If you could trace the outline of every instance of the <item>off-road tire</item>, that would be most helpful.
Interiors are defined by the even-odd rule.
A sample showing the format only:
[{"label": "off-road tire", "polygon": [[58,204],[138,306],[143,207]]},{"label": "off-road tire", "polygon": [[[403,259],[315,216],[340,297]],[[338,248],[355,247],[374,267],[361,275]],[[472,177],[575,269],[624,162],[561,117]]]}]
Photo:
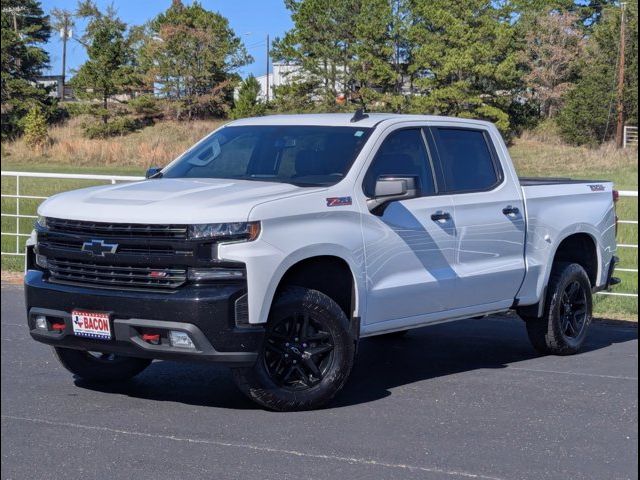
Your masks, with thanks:
[{"label": "off-road tire", "polygon": [[[533,347],[542,354],[567,355],[576,353],[582,345],[587,335],[588,328],[592,319],[592,288],[588,275],[582,266],[574,263],[560,262],[553,266],[547,292],[544,315],[539,318],[525,317],[527,332]],[[581,320],[578,328],[574,328],[575,321],[567,323],[567,318],[577,318],[576,316],[564,315],[566,308],[566,298],[567,290],[577,285],[581,291],[577,295],[580,299],[579,303],[584,302],[584,314],[580,315]]]},{"label": "off-road tire", "polygon": [[[355,345],[347,317],[337,303],[329,297],[318,291],[301,287],[291,286],[283,290],[275,300],[270,313],[266,328],[264,343],[254,367],[233,368],[233,377],[240,390],[258,404],[268,409],[278,411],[295,411],[315,409],[324,406],[341,390],[348,378],[354,362]],[[314,377],[295,371],[296,375],[307,380],[311,377],[316,383],[308,386],[301,379],[297,391],[292,385],[282,385],[285,379],[277,377],[278,365],[274,366],[277,362],[285,362],[283,369],[296,368],[300,369],[303,362],[308,361],[310,356],[302,357],[289,353],[285,359],[284,350],[292,346],[284,347],[284,341],[280,328],[288,328],[293,319],[306,318],[317,327],[315,336],[322,335],[327,343],[332,343],[331,358],[324,366],[324,374]],[[313,349],[318,344],[304,344],[302,338],[296,346],[302,355]],[[289,354],[298,359],[298,367],[291,366],[292,359]],[[277,353],[273,353],[276,335],[278,339]],[[271,355],[278,355],[282,356],[273,361]],[[302,331],[303,326],[290,327]],[[300,322],[305,320],[294,320]]]}]

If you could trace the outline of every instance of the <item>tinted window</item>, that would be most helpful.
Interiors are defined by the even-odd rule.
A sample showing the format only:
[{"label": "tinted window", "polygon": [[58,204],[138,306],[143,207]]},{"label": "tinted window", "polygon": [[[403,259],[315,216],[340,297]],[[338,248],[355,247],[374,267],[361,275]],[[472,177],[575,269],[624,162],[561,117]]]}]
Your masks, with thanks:
[{"label": "tinted window", "polygon": [[369,135],[371,129],[352,127],[295,126],[239,126],[224,128],[209,136],[205,140],[188,151],[162,172],[165,178],[213,178],[236,179],[294,183],[303,186],[330,185],[339,182],[348,171]]},{"label": "tinted window", "polygon": [[435,193],[433,175],[430,166],[426,149],[420,129],[406,129],[391,133],[384,141],[377,153],[365,177],[363,188],[366,195],[371,198],[375,196],[375,185],[378,178],[382,176],[412,176],[418,178],[418,187],[422,195],[426,195]]},{"label": "tinted window", "polygon": [[442,165],[447,192],[456,192],[486,190],[490,189],[498,183],[499,177],[493,157],[483,131],[476,130],[445,128],[435,128],[434,132],[437,148]]}]

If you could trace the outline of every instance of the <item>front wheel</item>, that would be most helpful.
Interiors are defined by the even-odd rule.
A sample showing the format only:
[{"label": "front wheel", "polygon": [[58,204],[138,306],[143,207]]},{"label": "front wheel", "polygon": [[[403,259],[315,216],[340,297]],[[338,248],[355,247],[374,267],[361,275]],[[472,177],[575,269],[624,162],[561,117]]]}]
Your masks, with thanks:
[{"label": "front wheel", "polygon": [[567,355],[576,353],[582,345],[586,337],[588,329],[592,319],[592,294],[590,281],[584,268],[577,264],[569,263],[558,263],[553,268],[549,283],[544,315],[540,318],[525,318],[529,339],[536,350],[544,354]]},{"label": "front wheel", "polygon": [[276,299],[268,320],[262,349],[254,366],[249,368],[237,368],[233,370],[234,378],[239,388],[252,400],[269,409],[279,411],[307,410],[321,407],[331,400],[345,384],[353,364],[355,348],[347,317],[335,301],[318,291],[299,287],[288,287]]},{"label": "front wheel", "polygon": [[101,383],[118,382],[127,380],[142,372],[150,364],[152,360],[139,358],[127,357],[112,354],[77,350],[73,349],[54,347],[54,351],[59,361],[68,371],[89,382]]}]

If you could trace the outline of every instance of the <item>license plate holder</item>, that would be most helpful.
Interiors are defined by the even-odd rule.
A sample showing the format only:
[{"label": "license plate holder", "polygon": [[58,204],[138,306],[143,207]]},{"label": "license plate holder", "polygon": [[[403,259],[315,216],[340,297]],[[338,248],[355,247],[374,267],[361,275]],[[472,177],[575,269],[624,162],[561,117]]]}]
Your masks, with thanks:
[{"label": "license plate holder", "polygon": [[84,310],[72,310],[71,317],[74,335],[82,337],[103,340],[108,340],[112,339],[110,318],[109,314],[101,312],[95,312]]}]

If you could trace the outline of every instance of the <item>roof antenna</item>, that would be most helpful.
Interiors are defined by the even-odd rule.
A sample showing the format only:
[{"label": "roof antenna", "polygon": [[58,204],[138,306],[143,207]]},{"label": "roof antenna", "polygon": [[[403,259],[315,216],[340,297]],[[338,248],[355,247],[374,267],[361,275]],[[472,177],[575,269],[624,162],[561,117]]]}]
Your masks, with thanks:
[{"label": "roof antenna", "polygon": [[352,123],[354,123],[367,118],[370,116],[364,112],[364,108],[359,108],[361,109],[357,109],[350,121]]}]

